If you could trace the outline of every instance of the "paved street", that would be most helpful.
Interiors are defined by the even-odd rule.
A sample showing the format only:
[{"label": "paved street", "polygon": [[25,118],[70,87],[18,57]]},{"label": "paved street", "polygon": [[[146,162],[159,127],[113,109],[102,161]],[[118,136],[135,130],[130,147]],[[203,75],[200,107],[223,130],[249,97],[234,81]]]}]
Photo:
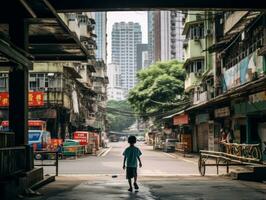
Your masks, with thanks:
[{"label": "paved street", "polygon": [[139,183],[140,188],[138,192],[127,192],[128,186],[127,182],[123,177],[113,178],[110,176],[100,177],[102,176],[75,176],[71,177],[67,176],[68,177],[58,177],[56,182],[51,183],[38,191],[43,195],[41,196],[27,198],[27,200],[104,200],[117,200],[119,199],[132,200],[136,199],[141,200],[225,200],[229,199],[246,200],[266,200],[266,185],[261,183],[238,181],[234,181],[228,178],[211,176],[205,177],[186,176],[172,177],[141,177]]},{"label": "paved street", "polygon": [[[90,174],[97,175],[122,175],[125,173],[122,169],[122,161],[123,159],[122,154],[124,149],[128,146],[127,142],[119,142],[115,143],[109,143],[110,149],[100,157],[90,156],[83,158],[64,160],[60,160],[59,165],[59,175],[86,175]],[[143,154],[141,158],[143,163],[143,168],[139,169],[139,174],[147,176],[161,176],[165,175],[169,176],[174,175],[198,175],[197,160],[196,158],[193,159],[185,158],[181,156],[175,156],[175,154],[170,154],[159,151],[152,150],[152,147],[142,143],[138,143],[137,145],[141,150]],[[55,172],[54,167],[45,167],[45,174],[52,174]],[[207,168],[207,175],[216,174],[216,170],[213,166],[213,168]],[[226,171],[222,169],[220,173],[224,173]]]},{"label": "paved street", "polygon": [[[122,155],[123,149],[127,146],[126,142],[110,143],[111,148],[99,157],[91,156],[74,160],[64,160],[60,161],[59,177],[56,178],[56,181],[45,186],[38,190],[42,195],[27,198],[27,200],[98,200],[134,199],[153,200],[174,200],[178,199],[183,200],[218,200],[231,199],[248,200],[252,199],[261,200],[266,200],[266,184],[232,180],[227,176],[218,176],[214,175],[216,171],[215,168],[207,168],[207,176],[202,177],[198,174],[197,167],[197,158],[186,158],[173,154],[169,154],[159,151],[153,151],[151,147],[142,143],[138,145],[142,152],[143,168],[140,169],[139,184],[140,187],[139,192],[127,192],[128,184],[125,178],[125,174],[122,168]],[[54,170],[45,168],[45,172],[51,174]]]}]

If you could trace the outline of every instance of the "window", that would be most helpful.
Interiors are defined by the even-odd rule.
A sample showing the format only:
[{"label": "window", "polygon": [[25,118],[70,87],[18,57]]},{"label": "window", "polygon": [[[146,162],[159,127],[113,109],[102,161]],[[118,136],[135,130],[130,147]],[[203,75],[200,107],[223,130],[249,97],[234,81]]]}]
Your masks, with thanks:
[{"label": "window", "polygon": [[187,38],[190,39],[202,39],[204,36],[204,27],[203,23],[201,24],[191,25],[191,26],[188,33],[190,35],[187,35]]},{"label": "window", "polygon": [[62,86],[62,75],[60,74],[55,74],[48,76],[48,74],[44,73],[31,73],[29,79],[29,89],[35,91],[44,91],[48,89],[46,88],[61,88]]},{"label": "window", "polygon": [[4,92],[8,91],[8,75],[6,74],[0,74],[0,92]]},{"label": "window", "polygon": [[197,61],[192,61],[189,65],[188,63],[186,70],[187,68],[187,73],[202,73],[204,70],[204,60],[195,60]]},{"label": "window", "polygon": [[202,72],[203,70],[202,71],[203,67],[203,60],[199,60],[201,61],[196,61],[196,72]]}]

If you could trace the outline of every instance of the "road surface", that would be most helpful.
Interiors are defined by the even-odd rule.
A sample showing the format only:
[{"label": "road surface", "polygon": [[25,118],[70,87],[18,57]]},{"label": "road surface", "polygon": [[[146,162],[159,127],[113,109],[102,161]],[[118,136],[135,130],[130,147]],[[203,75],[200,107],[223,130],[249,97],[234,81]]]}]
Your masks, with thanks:
[{"label": "road surface", "polygon": [[[110,148],[104,153],[99,157],[91,156],[75,159],[59,160],[59,175],[121,175],[126,174],[122,168],[122,164],[123,158],[122,154],[124,149],[128,146],[128,142],[117,142],[113,143],[109,143]],[[149,146],[143,143],[137,143],[137,145],[141,150],[143,154],[141,157],[143,166],[139,171],[139,175],[152,176],[162,176],[185,175],[199,175],[198,170],[197,163],[197,159],[188,159],[181,156],[175,156],[175,154],[171,154],[160,151],[154,151],[151,146]],[[53,174],[55,171],[54,167],[45,167],[45,174]],[[217,169],[213,167],[211,168],[207,168],[207,174],[215,174]],[[221,170],[221,174],[226,171]]]}]

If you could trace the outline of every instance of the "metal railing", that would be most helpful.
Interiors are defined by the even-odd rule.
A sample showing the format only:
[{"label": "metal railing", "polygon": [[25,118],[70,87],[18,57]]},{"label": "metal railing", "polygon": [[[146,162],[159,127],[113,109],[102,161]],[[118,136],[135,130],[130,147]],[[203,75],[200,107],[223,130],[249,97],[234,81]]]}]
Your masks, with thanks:
[{"label": "metal railing", "polygon": [[[198,163],[199,172],[203,177],[205,174],[206,166],[216,166],[217,170],[217,175],[219,172],[219,166],[226,166],[226,170],[228,174],[229,172],[229,166],[245,165],[262,166],[263,166],[262,155],[261,145],[259,144],[248,144],[226,143],[222,143],[225,147],[225,152],[210,151],[204,150],[200,150],[200,155]],[[211,161],[215,161],[214,163]]]},{"label": "metal railing", "polygon": [[62,153],[63,157],[75,157],[77,159],[79,157],[84,155],[85,153],[85,146],[83,145],[77,145],[73,146],[64,146],[63,149]]},{"label": "metal railing", "polygon": [[[59,157],[60,153],[57,151],[35,151],[34,153],[35,163],[34,161],[34,166],[43,166],[41,167],[48,166],[55,166],[55,172],[56,176],[58,176],[59,166]],[[45,162],[47,161],[51,161],[51,160],[55,162],[49,163]]]},{"label": "metal railing", "polygon": [[8,147],[12,147],[15,146],[15,134],[12,132],[0,132],[0,148]]},{"label": "metal railing", "polygon": [[0,148],[0,179],[8,176],[13,175],[17,173],[25,171],[27,167],[27,161],[26,159],[27,155],[26,150],[26,146],[20,146],[16,147],[8,147]]},{"label": "metal railing", "polygon": [[243,159],[253,161],[258,161],[258,162],[262,161],[262,156],[261,145],[259,144],[246,144],[228,143],[223,143],[225,146],[226,153],[232,155],[239,157],[241,159]]}]

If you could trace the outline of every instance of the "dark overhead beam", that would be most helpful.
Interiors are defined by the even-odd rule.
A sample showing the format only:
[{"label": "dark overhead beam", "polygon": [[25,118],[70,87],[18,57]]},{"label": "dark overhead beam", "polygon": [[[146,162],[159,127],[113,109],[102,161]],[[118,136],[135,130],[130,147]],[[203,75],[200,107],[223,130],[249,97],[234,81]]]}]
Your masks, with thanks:
[{"label": "dark overhead beam", "polygon": [[43,0],[43,1],[45,4],[50,10],[52,12],[56,18],[59,24],[62,26],[63,30],[69,33],[70,37],[72,37],[79,46],[80,48],[86,56],[88,56],[88,52],[86,48],[82,45],[80,41],[77,37],[69,28],[64,22],[58,14],[57,12],[49,2],[48,0]]},{"label": "dark overhead beam", "polygon": [[38,61],[78,61],[87,62],[88,60],[87,56],[83,56],[70,54],[34,54],[35,60]]},{"label": "dark overhead beam", "polygon": [[42,35],[37,35],[35,36],[30,36],[29,39],[29,43],[32,44],[44,43],[49,44],[56,44],[60,43],[67,44],[74,44],[78,45],[75,42],[73,38],[65,38],[67,37],[56,38],[56,37],[52,35],[40,36]]},{"label": "dark overhead beam", "polygon": [[33,67],[33,66],[32,62],[18,51],[11,45],[6,41],[0,38],[0,52],[5,56],[12,62],[14,62],[20,64],[21,66],[25,66],[29,69],[32,69]]},{"label": "dark overhead beam", "polygon": [[21,3],[33,18],[37,18],[37,16],[28,3],[24,0],[19,0]]},{"label": "dark overhead beam", "polygon": [[58,12],[67,12],[90,11],[107,11],[138,10],[164,9],[223,9],[246,10],[265,10],[265,2],[262,0],[255,0],[251,1],[239,0],[216,0],[218,1],[212,0],[96,0],[98,1],[92,0],[64,0],[62,4],[62,0],[48,0]]}]

